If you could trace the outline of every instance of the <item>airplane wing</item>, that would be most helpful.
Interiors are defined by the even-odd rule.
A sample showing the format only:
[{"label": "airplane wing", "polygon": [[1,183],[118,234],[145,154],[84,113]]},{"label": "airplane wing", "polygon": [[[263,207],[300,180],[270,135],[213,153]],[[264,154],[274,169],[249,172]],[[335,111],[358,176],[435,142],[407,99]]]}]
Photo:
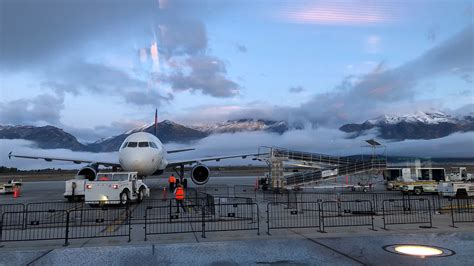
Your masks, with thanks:
[{"label": "airplane wing", "polygon": [[185,148],[185,149],[169,150],[167,152],[168,154],[175,153],[190,151],[195,150],[195,148]]},{"label": "airplane wing", "polygon": [[78,159],[64,158],[49,157],[37,156],[22,155],[14,154],[11,151],[8,155],[9,159],[13,157],[17,158],[34,159],[42,159],[49,162],[54,161],[62,161],[71,162],[76,164],[87,163],[93,163],[105,166],[112,167],[120,167],[120,163],[116,162],[94,161]]},{"label": "airplane wing", "polygon": [[176,167],[182,165],[187,165],[209,161],[219,161],[224,159],[239,158],[245,159],[245,158],[253,156],[260,156],[265,154],[261,154],[255,153],[257,154],[244,154],[236,155],[222,156],[210,157],[206,157],[195,159],[176,161],[169,161],[167,167],[167,168],[171,168]]}]

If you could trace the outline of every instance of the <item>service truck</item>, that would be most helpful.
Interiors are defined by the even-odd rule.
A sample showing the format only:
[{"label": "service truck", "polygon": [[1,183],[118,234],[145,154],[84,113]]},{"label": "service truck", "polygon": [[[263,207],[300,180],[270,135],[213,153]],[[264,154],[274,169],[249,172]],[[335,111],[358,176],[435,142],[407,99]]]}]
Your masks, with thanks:
[{"label": "service truck", "polygon": [[413,193],[417,195],[424,193],[438,193],[438,183],[446,180],[446,174],[444,168],[416,168],[414,172],[415,175],[412,178],[414,179],[413,182],[405,182],[401,188],[402,192],[407,193]]},{"label": "service truck", "polygon": [[461,198],[466,197],[470,197],[474,196],[474,179],[471,173],[467,173],[466,167],[460,167],[458,168],[452,168],[456,170],[451,172],[448,176],[448,180],[445,182],[440,182],[438,186],[438,193],[443,196],[448,197],[457,197]]},{"label": "service truck", "polygon": [[90,204],[116,204],[125,205],[132,201],[141,202],[145,197],[149,197],[150,193],[148,186],[144,183],[142,179],[138,179],[137,172],[112,172],[108,173],[98,173],[94,181],[85,181],[85,201]]},{"label": "service truck", "polygon": [[19,180],[12,179],[7,182],[8,183],[0,184],[0,194],[9,194],[14,193],[14,189],[16,188],[20,189],[22,185],[22,181],[20,180]]}]

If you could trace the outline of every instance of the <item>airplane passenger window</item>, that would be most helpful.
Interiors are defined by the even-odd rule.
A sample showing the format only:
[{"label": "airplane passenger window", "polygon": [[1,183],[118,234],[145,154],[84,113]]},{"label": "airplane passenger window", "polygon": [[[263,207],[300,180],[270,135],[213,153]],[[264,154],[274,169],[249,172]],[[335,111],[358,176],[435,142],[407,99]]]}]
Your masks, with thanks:
[{"label": "airplane passenger window", "polygon": [[157,149],[158,148],[156,144],[153,142],[149,142],[150,147]]},{"label": "airplane passenger window", "polygon": [[129,142],[127,147],[137,147],[137,142]]},{"label": "airplane passenger window", "polygon": [[149,147],[149,146],[148,142],[139,142],[139,147]]}]

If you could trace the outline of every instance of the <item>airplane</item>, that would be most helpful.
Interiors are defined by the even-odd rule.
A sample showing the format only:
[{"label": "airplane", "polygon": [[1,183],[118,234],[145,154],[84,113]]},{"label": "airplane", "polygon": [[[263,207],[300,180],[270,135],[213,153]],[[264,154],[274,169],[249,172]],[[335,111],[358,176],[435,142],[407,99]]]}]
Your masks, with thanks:
[{"label": "airplane", "polygon": [[[245,154],[211,157],[197,158],[199,159],[179,160],[174,161],[166,159],[167,154],[189,151],[195,149],[191,148],[175,150],[167,150],[159,139],[155,136],[157,131],[157,115],[155,112],[155,135],[145,132],[137,132],[130,135],[124,140],[119,149],[118,156],[118,162],[102,161],[96,161],[77,159],[36,156],[22,155],[9,153],[9,158],[42,159],[49,162],[54,161],[63,161],[72,162],[78,164],[86,163],[89,164],[79,170],[77,175],[81,175],[91,181],[95,179],[100,165],[108,167],[119,168],[128,172],[138,172],[139,176],[143,177],[151,175],[159,175],[168,169],[174,169],[178,174],[182,182],[184,178],[184,165],[194,165],[191,171],[191,180],[198,185],[204,185],[209,181],[210,169],[202,162],[215,161],[219,161],[223,159],[240,158],[244,159],[249,156],[258,156],[258,154]],[[179,166],[180,172],[176,171]]]}]

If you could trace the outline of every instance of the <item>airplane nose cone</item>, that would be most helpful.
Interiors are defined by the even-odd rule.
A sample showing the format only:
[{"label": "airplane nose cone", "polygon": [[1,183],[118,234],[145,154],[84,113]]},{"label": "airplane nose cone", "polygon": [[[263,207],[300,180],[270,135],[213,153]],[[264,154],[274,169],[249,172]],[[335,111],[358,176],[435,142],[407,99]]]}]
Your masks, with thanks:
[{"label": "airplane nose cone", "polygon": [[137,170],[142,168],[142,163],[138,160],[133,160],[132,164],[131,165],[132,167],[130,168],[135,169]]}]

